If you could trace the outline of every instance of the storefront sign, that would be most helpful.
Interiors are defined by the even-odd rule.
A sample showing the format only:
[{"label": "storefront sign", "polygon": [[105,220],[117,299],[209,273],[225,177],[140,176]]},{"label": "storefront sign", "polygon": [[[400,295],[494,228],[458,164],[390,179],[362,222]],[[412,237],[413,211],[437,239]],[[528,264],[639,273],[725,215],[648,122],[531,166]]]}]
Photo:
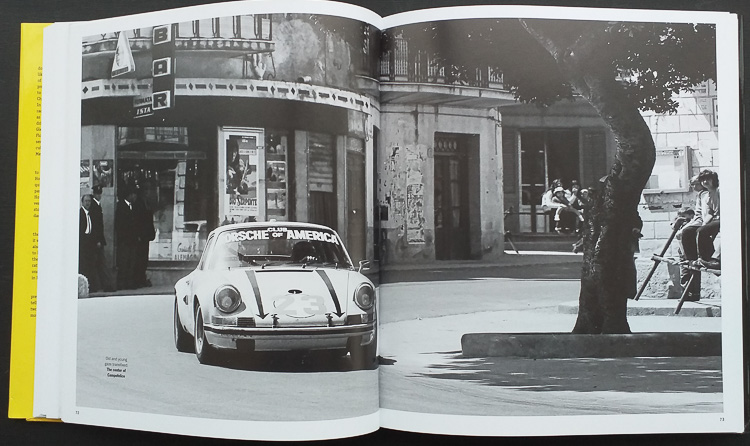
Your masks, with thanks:
[{"label": "storefront sign", "polygon": [[174,102],[174,87],[175,75],[174,70],[175,44],[174,39],[176,35],[174,31],[174,25],[162,25],[153,28],[152,65],[153,89],[151,108],[155,111],[170,109]]},{"label": "storefront sign", "polygon": [[153,115],[152,98],[149,94],[149,96],[134,97],[133,100],[134,117],[137,118]]}]

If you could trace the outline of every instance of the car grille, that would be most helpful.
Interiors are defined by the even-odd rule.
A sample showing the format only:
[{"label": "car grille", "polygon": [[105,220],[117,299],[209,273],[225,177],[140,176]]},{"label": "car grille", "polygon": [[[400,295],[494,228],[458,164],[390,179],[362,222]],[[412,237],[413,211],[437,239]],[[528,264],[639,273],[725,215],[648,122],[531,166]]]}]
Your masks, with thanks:
[{"label": "car grille", "polygon": [[241,317],[237,318],[237,326],[240,327],[256,327],[256,324],[254,318],[250,317]]}]

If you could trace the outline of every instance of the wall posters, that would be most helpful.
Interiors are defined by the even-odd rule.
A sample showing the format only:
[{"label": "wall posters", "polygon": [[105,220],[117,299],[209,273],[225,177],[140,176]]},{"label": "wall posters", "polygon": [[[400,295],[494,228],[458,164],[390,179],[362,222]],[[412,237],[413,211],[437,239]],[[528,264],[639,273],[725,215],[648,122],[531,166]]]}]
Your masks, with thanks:
[{"label": "wall posters", "polygon": [[100,186],[104,188],[113,186],[113,166],[114,164],[112,159],[93,160],[93,186]]},{"label": "wall posters", "polygon": [[230,135],[226,140],[226,188],[224,192],[224,208],[227,214],[225,217],[228,223],[250,221],[255,221],[259,215],[258,200],[258,172],[259,158],[258,135]]},{"label": "wall posters", "polygon": [[90,169],[90,160],[81,160],[80,165],[80,188],[86,188],[90,187],[90,178],[91,174]]}]

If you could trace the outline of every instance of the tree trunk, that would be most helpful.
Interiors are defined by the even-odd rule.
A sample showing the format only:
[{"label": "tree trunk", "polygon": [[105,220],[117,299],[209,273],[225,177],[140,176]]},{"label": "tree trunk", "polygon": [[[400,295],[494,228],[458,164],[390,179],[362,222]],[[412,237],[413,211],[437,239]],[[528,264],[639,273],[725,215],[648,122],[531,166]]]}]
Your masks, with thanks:
[{"label": "tree trunk", "polygon": [[612,333],[630,333],[627,317],[627,300],[635,296],[637,282],[634,255],[642,223],[638,213],[638,205],[642,191],[651,174],[655,160],[655,148],[650,131],[636,105],[626,95],[624,90],[617,82],[611,68],[597,60],[598,42],[597,33],[603,33],[603,28],[593,29],[568,48],[543,33],[543,23],[539,22],[533,26],[527,21],[522,21],[523,25],[548,51],[556,60],[562,72],[576,89],[597,111],[614,135],[617,145],[615,160],[610,170],[591,191],[591,202],[585,213],[583,229],[583,261],[578,316],[573,332],[589,334]]}]

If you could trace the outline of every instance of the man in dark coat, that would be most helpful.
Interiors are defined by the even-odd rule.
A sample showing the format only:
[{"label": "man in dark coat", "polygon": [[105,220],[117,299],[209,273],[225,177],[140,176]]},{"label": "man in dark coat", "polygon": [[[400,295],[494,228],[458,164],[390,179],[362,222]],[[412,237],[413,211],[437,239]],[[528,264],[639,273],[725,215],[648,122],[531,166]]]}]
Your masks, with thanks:
[{"label": "man in dark coat", "polygon": [[147,287],[152,285],[146,274],[148,264],[149,246],[149,242],[155,239],[155,228],[153,222],[153,213],[147,204],[144,196],[139,195],[133,205],[135,229],[137,233],[136,248],[136,256],[133,274],[133,279],[136,287]]},{"label": "man in dark coat", "polygon": [[104,233],[104,224],[103,211],[101,205],[102,187],[98,185],[93,188],[92,200],[90,209],[93,231],[97,241],[94,267],[95,271],[94,275],[96,283],[92,284],[90,279],[90,291],[96,291],[100,290],[109,291],[113,291],[113,283],[110,270],[109,270],[104,251],[106,244],[106,239]]},{"label": "man in dark coat", "polygon": [[96,249],[99,241],[94,228],[94,218],[91,212],[92,197],[90,191],[85,191],[82,196],[81,201],[81,206],[79,210],[79,265],[78,272],[86,277],[89,282],[89,290],[98,285],[98,280],[95,273]]},{"label": "man in dark coat", "polygon": [[131,289],[136,288],[135,273],[137,258],[137,252],[138,232],[136,222],[136,207],[137,193],[135,187],[126,187],[124,194],[117,204],[115,212],[115,226],[117,257],[117,289]]}]

